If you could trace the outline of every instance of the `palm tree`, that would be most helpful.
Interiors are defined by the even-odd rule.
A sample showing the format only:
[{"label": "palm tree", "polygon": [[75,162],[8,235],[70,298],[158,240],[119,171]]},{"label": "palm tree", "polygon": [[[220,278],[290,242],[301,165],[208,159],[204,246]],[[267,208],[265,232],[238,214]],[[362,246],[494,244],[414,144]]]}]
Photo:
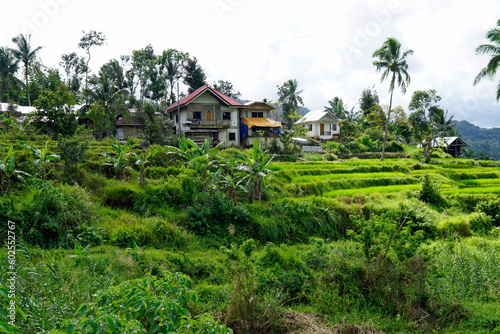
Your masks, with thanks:
[{"label": "palm tree", "polygon": [[7,97],[5,98],[7,99],[1,98],[0,101],[8,102],[9,98],[9,92],[11,84],[16,84],[19,80],[15,77],[18,67],[18,62],[10,49],[2,47],[0,47],[0,76],[2,84],[2,90],[6,92],[2,95]]},{"label": "palm tree", "polygon": [[[500,63],[500,19],[498,19],[496,27],[488,31],[486,37],[490,40],[492,44],[482,44],[476,48],[476,54],[491,54],[492,56],[486,67],[481,70],[474,80],[474,85],[477,85],[481,79],[487,76],[492,80],[495,75]],[[500,81],[497,87],[497,93],[496,97],[497,101],[500,100]]]},{"label": "palm tree", "polygon": [[29,91],[29,84],[28,80],[29,74],[29,69],[32,64],[36,59],[36,55],[43,47],[39,47],[32,49],[30,42],[31,34],[24,36],[21,34],[18,36],[13,38],[12,40],[16,46],[16,49],[11,49],[14,56],[24,64],[25,76],[25,81],[28,105],[31,106]]},{"label": "palm tree", "polygon": [[128,108],[119,108],[122,110],[113,110],[113,105],[121,101],[123,94],[127,94],[127,90],[123,89],[120,90],[116,89],[112,82],[105,73],[101,73],[101,74],[96,81],[91,80],[91,87],[90,87],[84,91],[86,97],[89,105],[96,102],[103,106],[106,113],[113,127],[113,133],[116,133],[116,116],[123,113],[127,118],[128,114]]},{"label": "palm tree", "polygon": [[283,114],[284,120],[289,126],[291,128],[293,124],[293,120],[292,116],[293,112],[298,111],[299,105],[304,105],[303,101],[299,94],[303,93],[303,90],[298,91],[298,83],[296,79],[290,79],[284,83],[283,86],[279,87],[278,94],[278,102],[283,105]]},{"label": "palm tree", "polygon": [[390,77],[390,83],[389,92],[391,93],[390,98],[390,102],[387,116],[381,157],[382,162],[384,158],[387,136],[393,97],[393,93],[396,83],[400,88],[403,94],[406,92],[406,88],[410,81],[410,77],[407,71],[408,65],[406,62],[406,56],[413,54],[413,50],[408,50],[401,54],[401,43],[394,38],[388,38],[383,44],[381,48],[375,51],[372,56],[379,58],[372,64],[376,67],[377,71],[382,71],[381,83],[387,78]]}]

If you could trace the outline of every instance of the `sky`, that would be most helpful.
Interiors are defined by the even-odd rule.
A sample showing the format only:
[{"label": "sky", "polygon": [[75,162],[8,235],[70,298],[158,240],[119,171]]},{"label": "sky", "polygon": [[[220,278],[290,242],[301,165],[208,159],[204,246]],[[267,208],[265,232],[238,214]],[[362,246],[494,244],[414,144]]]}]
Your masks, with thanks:
[{"label": "sky", "polygon": [[476,46],[489,42],[485,36],[488,30],[494,28],[500,16],[500,2],[496,0],[372,0],[329,1],[319,0],[300,1],[292,0],[163,0],[122,1],[88,0],[22,0],[3,3],[0,24],[0,46],[14,47],[10,39],[20,34],[31,34],[31,46],[44,46],[39,56],[46,66],[57,67],[63,53],[77,52],[85,54],[77,48],[84,31],[97,30],[107,37],[106,45],[93,48],[90,66],[95,73],[106,62],[151,44],[157,54],[169,48],[177,49],[196,57],[206,73],[208,82],[227,80],[248,100],[277,100],[277,88],[289,79],[297,79],[305,107],[314,110],[328,106],[328,100],[338,96],[351,107],[359,108],[358,100],[363,89],[372,88],[377,91],[382,104],[389,104],[389,82],[380,82],[381,74],[374,68],[372,55],[389,36],[401,41],[403,50],[413,50],[414,54],[406,59],[411,82],[405,95],[399,90],[394,90],[394,105],[401,105],[408,113],[408,105],[414,91],[435,89],[442,98],[439,105],[457,120],[466,120],[480,127],[500,127],[500,106],[495,99],[500,73],[492,80],[486,78],[474,87],[474,78],[487,63],[490,56],[474,54]]}]

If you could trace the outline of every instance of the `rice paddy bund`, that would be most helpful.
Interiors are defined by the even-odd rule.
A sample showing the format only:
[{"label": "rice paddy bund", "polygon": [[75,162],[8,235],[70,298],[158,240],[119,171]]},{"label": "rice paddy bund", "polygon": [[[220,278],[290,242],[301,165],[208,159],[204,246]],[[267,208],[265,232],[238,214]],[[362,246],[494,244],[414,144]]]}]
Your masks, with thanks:
[{"label": "rice paddy bund", "polygon": [[269,166],[274,173],[274,178],[284,183],[282,188],[297,196],[305,196],[312,195],[324,197],[350,196],[357,194],[364,194],[383,193],[387,195],[398,194],[419,189],[423,173],[428,172],[431,180],[438,184],[443,194],[469,193],[500,194],[500,164],[496,162],[490,162],[458,159],[453,161],[443,160],[437,160],[430,164],[423,164],[417,163],[413,160],[387,160],[383,162],[376,160],[356,160],[344,162],[296,163],[274,163]]}]

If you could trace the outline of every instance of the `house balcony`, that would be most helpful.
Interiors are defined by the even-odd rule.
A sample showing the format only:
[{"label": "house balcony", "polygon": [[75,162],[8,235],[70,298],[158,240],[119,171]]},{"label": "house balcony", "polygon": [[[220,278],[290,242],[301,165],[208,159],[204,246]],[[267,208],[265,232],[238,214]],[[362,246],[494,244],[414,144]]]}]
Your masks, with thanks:
[{"label": "house balcony", "polygon": [[229,127],[230,125],[230,120],[206,120],[192,119],[188,119],[185,125],[189,126],[192,129],[224,129]]}]

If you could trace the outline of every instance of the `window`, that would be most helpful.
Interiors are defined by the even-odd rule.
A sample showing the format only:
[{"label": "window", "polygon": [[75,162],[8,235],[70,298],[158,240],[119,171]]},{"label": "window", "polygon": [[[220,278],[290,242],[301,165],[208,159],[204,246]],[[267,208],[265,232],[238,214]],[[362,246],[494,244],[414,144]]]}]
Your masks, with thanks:
[{"label": "window", "polygon": [[252,112],[252,118],[263,118],[263,112]]},{"label": "window", "polygon": [[337,124],[335,123],[336,124],[331,124],[331,131],[337,131]]},{"label": "window", "polygon": [[229,141],[234,141],[236,140],[236,136],[235,133],[230,133],[228,134],[229,136]]},{"label": "window", "polygon": [[179,122],[178,115],[175,115],[175,122],[178,123]]},{"label": "window", "polygon": [[229,112],[223,112],[222,115],[223,120],[230,120],[231,118],[231,113]]},{"label": "window", "polygon": [[308,124],[307,127],[308,130],[311,131],[313,130],[313,125],[312,124]]},{"label": "window", "polygon": [[196,120],[201,120],[201,112],[197,111],[199,112],[193,112],[193,119]]}]

